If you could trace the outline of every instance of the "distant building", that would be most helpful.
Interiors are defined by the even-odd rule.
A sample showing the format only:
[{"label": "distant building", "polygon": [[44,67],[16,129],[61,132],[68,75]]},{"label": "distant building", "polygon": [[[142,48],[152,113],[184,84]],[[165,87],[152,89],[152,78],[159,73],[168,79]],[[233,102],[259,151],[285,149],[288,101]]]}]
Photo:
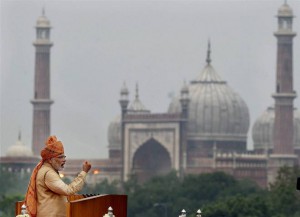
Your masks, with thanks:
[{"label": "distant building", "polygon": [[249,111],[245,102],[219,75],[214,69],[211,63],[211,52],[209,43],[207,54],[206,66],[198,76],[188,84],[184,84],[179,96],[175,97],[171,103],[167,113],[161,114],[153,114],[146,110],[139,98],[137,89],[135,100],[129,104],[127,87],[123,87],[121,91],[121,115],[110,124],[108,134],[110,159],[119,159],[122,165],[121,179],[126,180],[130,174],[136,174],[141,183],[154,175],[166,173],[172,169],[178,170],[179,175],[195,173],[202,173],[218,171],[223,171],[232,175],[239,179],[246,178],[254,180],[261,186],[266,187],[274,178],[278,169],[284,165],[292,166],[299,164],[300,149],[300,112],[292,105],[296,94],[293,88],[292,54],[293,38],[296,34],[292,29],[293,11],[285,2],[279,9],[277,14],[278,24],[278,29],[274,34],[277,39],[277,57],[276,92],[273,96],[276,104],[265,112],[257,119],[252,129],[254,145],[254,151],[247,151],[247,135],[249,128]]},{"label": "distant building", "polygon": [[39,157],[34,156],[30,148],[24,145],[21,140],[21,135],[20,133],[17,142],[13,145],[9,147],[5,156],[1,157],[0,158],[1,170],[5,171],[24,174],[27,173],[31,174],[31,173],[33,169],[39,161]]},{"label": "distant building", "polygon": [[[93,166],[93,170],[87,180],[91,183],[98,182],[106,178],[111,181],[115,179],[125,181],[132,175],[136,175],[139,181],[143,182],[156,175],[166,174],[172,170],[177,170],[179,176],[219,171],[223,171],[239,179],[247,178],[253,180],[263,187],[267,187],[268,183],[273,181],[277,171],[283,165],[293,166],[299,164],[300,148],[300,113],[293,105],[293,101],[296,96],[293,86],[292,53],[293,39],[296,34],[292,29],[292,23],[294,16],[291,8],[285,2],[277,11],[278,29],[274,34],[277,39],[277,57],[276,90],[273,96],[275,104],[267,109],[255,122],[252,129],[253,135],[254,151],[247,150],[247,135],[249,128],[249,111],[245,101],[240,97],[214,69],[212,65],[210,42],[208,45],[206,65],[200,74],[188,84],[184,84],[180,91],[179,95],[171,100],[167,113],[152,113],[146,109],[139,97],[139,90],[137,85],[134,101],[130,102],[129,97],[129,92],[125,84],[121,89],[119,103],[120,101],[121,113],[108,125],[109,159],[91,159]],[[33,46],[36,46],[35,97],[32,101],[34,108],[33,135],[33,154],[38,155],[44,143],[45,138],[50,134],[50,106],[53,101],[50,98],[49,68],[50,64],[50,48],[53,44],[49,41],[50,29],[50,23],[44,14],[37,20],[37,39]],[[72,159],[67,161],[64,175],[73,176],[81,169],[82,159]],[[16,162],[21,161],[19,157],[13,156]],[[8,157],[1,158],[1,163]]]}]

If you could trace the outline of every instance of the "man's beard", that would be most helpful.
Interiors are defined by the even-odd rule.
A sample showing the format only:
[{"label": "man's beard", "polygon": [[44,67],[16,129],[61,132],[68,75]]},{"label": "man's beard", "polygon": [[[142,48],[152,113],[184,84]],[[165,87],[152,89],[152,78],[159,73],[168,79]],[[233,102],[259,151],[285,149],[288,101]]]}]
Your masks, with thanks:
[{"label": "man's beard", "polygon": [[64,170],[64,163],[62,164],[56,163],[58,162],[54,162],[53,161],[52,166],[56,171],[60,171]]}]

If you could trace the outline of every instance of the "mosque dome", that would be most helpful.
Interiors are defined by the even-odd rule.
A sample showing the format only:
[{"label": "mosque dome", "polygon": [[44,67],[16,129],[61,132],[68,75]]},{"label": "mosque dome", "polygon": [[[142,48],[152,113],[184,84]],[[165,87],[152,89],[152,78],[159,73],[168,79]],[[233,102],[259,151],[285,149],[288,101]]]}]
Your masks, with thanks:
[{"label": "mosque dome", "polygon": [[[255,122],[252,129],[252,137],[255,151],[256,150],[260,150],[273,149],[274,145],[273,144],[273,131],[274,127],[275,115],[274,107],[269,107]],[[295,148],[300,148],[300,112],[296,109],[294,109],[294,133],[293,144]]]},{"label": "mosque dome", "polygon": [[[227,85],[227,84],[216,72],[210,63],[211,62],[210,55],[210,44],[209,47],[207,57],[207,64],[200,75],[188,85],[189,98],[188,113],[188,139],[207,141],[229,141],[246,142],[247,138],[247,134],[249,127],[249,113],[247,105],[241,97]],[[176,97],[171,103],[168,110],[169,113],[176,113],[181,112],[181,106],[179,97]]]},{"label": "mosque dome", "polygon": [[122,117],[118,116],[110,123],[108,130],[108,138],[109,148],[112,149],[121,149],[121,118]]},{"label": "mosque dome", "polygon": [[289,5],[286,3],[284,3],[278,10],[278,16],[283,17],[293,17],[293,12]]},{"label": "mosque dome", "polygon": [[254,149],[261,149],[265,150],[268,146],[268,148],[272,148],[273,146],[273,134],[274,120],[275,116],[274,109],[273,107],[268,107],[263,113],[255,122],[252,129],[252,137],[254,145]]},{"label": "mosque dome", "polygon": [[33,155],[32,151],[22,143],[20,139],[18,139],[18,140],[15,144],[10,147],[9,148],[6,154],[7,157],[32,157]]},{"label": "mosque dome", "polygon": [[50,22],[46,16],[45,15],[44,9],[43,12],[41,16],[37,19],[37,22],[36,27],[39,28],[51,28]]}]

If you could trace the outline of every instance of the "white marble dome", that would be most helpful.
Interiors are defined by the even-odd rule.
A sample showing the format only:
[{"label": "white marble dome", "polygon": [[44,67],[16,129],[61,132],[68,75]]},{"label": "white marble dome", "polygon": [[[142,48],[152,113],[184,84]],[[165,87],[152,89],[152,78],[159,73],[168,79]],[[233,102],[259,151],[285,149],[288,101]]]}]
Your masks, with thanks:
[{"label": "white marble dome", "polygon": [[18,140],[14,145],[10,146],[6,154],[7,157],[29,157],[33,156],[33,155],[32,151],[21,142],[21,140]]},{"label": "white marble dome", "polygon": [[[188,139],[207,141],[211,140],[220,141],[231,141],[246,142],[247,138],[247,134],[249,127],[249,113],[248,108],[245,102],[216,72],[210,63],[211,61],[209,55],[211,50],[208,50],[207,64],[199,76],[188,85],[189,94],[188,123]],[[176,97],[171,103],[168,110],[169,113],[176,113],[181,111],[180,97]]]},{"label": "white marble dome", "polygon": [[[275,114],[274,107],[269,107],[268,109],[264,111],[260,117],[258,117],[253,126],[252,131],[252,137],[253,141],[254,149],[259,150],[272,150],[274,146],[273,141],[273,132],[274,128]],[[294,127],[293,144],[295,148],[299,149],[300,147],[300,111],[296,109],[294,109]]]}]

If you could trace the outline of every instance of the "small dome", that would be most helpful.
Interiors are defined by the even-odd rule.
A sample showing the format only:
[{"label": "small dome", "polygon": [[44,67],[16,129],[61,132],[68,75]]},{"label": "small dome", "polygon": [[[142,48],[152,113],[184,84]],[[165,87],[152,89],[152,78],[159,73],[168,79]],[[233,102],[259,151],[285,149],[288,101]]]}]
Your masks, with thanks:
[{"label": "small dome", "polygon": [[[188,114],[188,137],[193,140],[212,141],[234,141],[246,143],[249,124],[249,113],[247,105],[241,97],[227,85],[227,84],[216,72],[210,63],[211,63],[210,52],[210,44],[209,44],[206,62],[208,62],[204,69],[196,79],[190,82],[188,86],[189,97]],[[177,113],[181,112],[180,98],[176,96],[170,104],[168,112],[171,113]]]},{"label": "small dome", "polygon": [[37,20],[37,22],[36,27],[39,28],[51,28],[50,22],[45,15],[45,12],[43,8],[42,14]]},{"label": "small dome", "polygon": [[33,156],[33,154],[31,150],[27,147],[19,140],[15,143],[15,144],[10,147],[9,148],[6,154],[7,157],[29,157]]},{"label": "small dome", "polygon": [[268,146],[268,149],[273,148],[273,131],[275,115],[273,107],[268,107],[263,113],[255,122],[252,129],[252,137],[254,145],[254,149],[256,149],[265,150]]},{"label": "small dome", "polygon": [[128,111],[128,113],[146,113],[144,114],[150,113],[150,111],[146,109],[146,108],[137,97],[129,106]]},{"label": "small dome", "polygon": [[278,16],[283,17],[293,17],[293,12],[289,5],[286,3],[284,3],[278,10]]},{"label": "small dome", "polygon": [[[252,129],[252,140],[253,138],[254,149],[259,150],[273,149],[274,145],[273,144],[273,131],[274,127],[275,115],[274,107],[269,107],[255,122]],[[294,112],[294,133],[293,144],[295,148],[300,148],[300,113],[295,107]]]},{"label": "small dome", "polygon": [[121,118],[122,117],[118,116],[110,123],[108,130],[108,135],[109,149],[121,149]]},{"label": "small dome", "polygon": [[136,85],[136,93],[134,101],[132,103],[131,102],[127,111],[129,114],[134,113],[145,114],[149,114],[150,112],[150,111],[146,109],[146,108],[142,103],[139,98],[138,87],[138,85]]}]

